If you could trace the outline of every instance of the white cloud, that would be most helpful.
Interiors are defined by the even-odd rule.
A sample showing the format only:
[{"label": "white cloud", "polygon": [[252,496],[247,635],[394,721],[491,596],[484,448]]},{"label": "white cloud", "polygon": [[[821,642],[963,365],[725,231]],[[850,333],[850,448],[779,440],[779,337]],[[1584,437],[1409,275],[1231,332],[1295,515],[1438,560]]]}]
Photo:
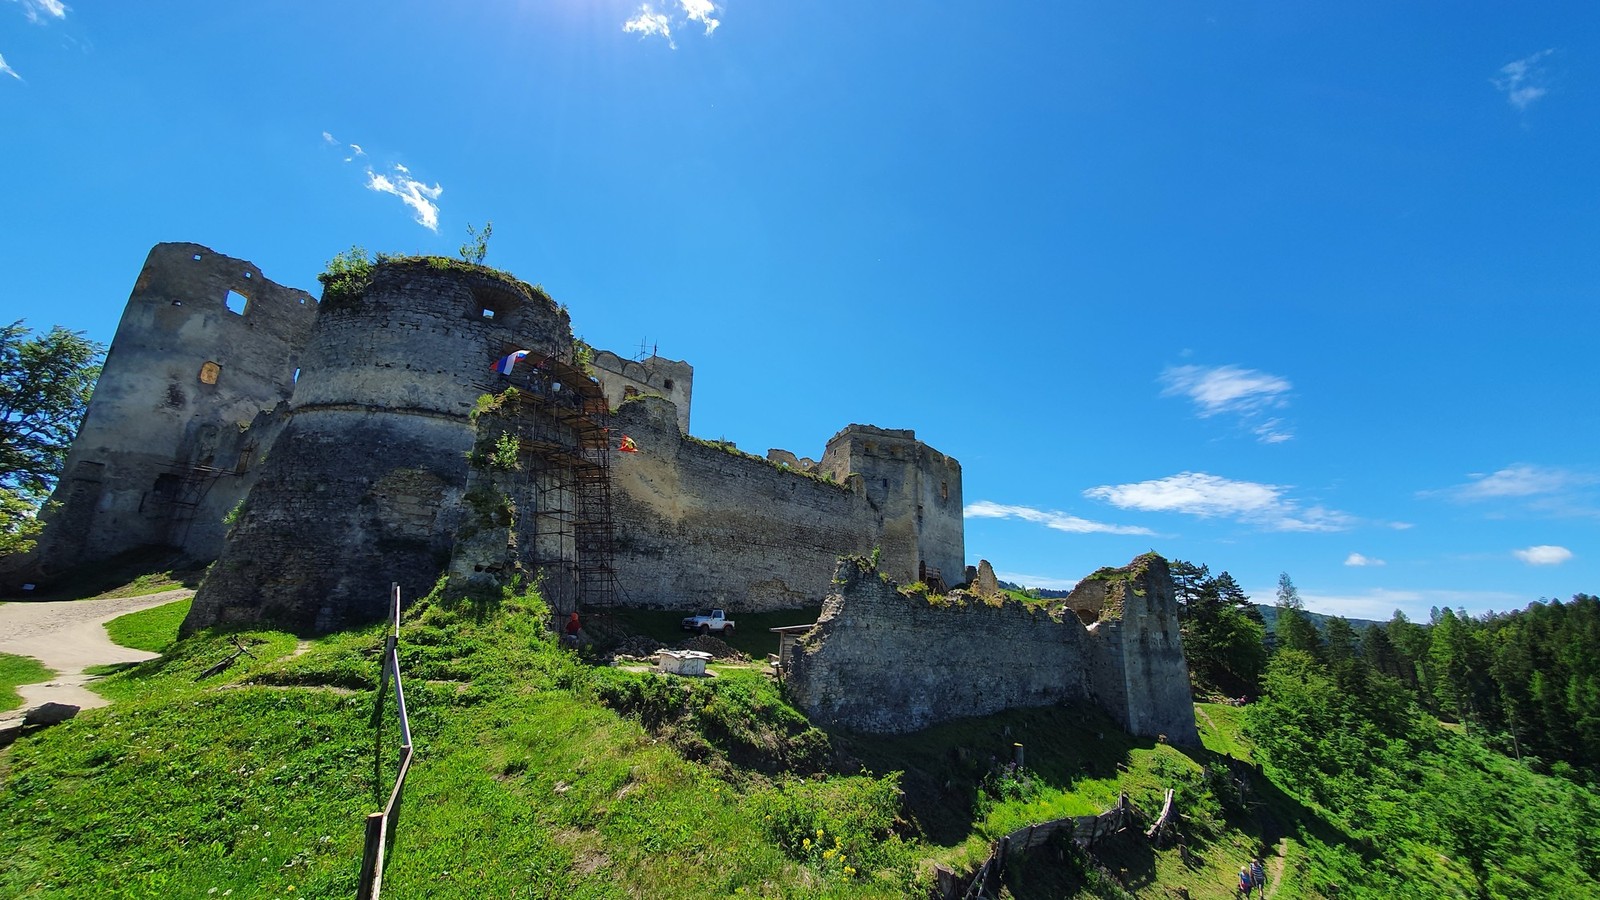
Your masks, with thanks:
[{"label": "white cloud", "polygon": [[1458,501],[1467,502],[1507,498],[1522,498],[1540,495],[1550,495],[1593,484],[1597,481],[1596,476],[1564,469],[1520,463],[1510,465],[1492,473],[1470,473],[1466,484],[1438,491],[1423,491],[1422,496],[1444,496]]},{"label": "white cloud", "polygon": [[327,143],[334,146],[341,146],[341,142],[340,142],[332,136],[330,132],[324,131],[322,135],[323,140]]},{"label": "white cloud", "polygon": [[12,0],[21,4],[27,17],[30,22],[39,23],[45,22],[47,18],[65,19],[67,8],[61,0]]},{"label": "white cloud", "polygon": [[1257,421],[1269,409],[1287,406],[1286,396],[1293,385],[1284,377],[1231,365],[1213,366],[1184,365],[1165,368],[1159,379],[1163,385],[1162,396],[1186,396],[1196,405],[1196,415],[1204,419],[1221,414],[1237,416],[1264,443],[1279,443],[1292,439],[1293,434],[1280,417]]},{"label": "white cloud", "polygon": [[1107,502],[1120,508],[1157,512],[1178,512],[1203,518],[1226,517],[1273,531],[1324,532],[1344,530],[1354,524],[1354,519],[1347,514],[1319,506],[1304,507],[1284,494],[1289,489],[1284,486],[1232,480],[1206,473],[1184,472],[1177,475],[1145,482],[1099,486],[1084,491],[1085,496]]},{"label": "white cloud", "polygon": [[1386,566],[1386,560],[1368,557],[1360,553],[1352,552],[1346,559],[1343,564],[1349,567],[1369,567]]},{"label": "white cloud", "polygon": [[676,49],[676,45],[672,38],[670,21],[667,15],[655,12],[649,3],[641,5],[638,13],[623,24],[623,31],[630,33],[639,33],[641,38],[658,35],[666,39],[671,49]]},{"label": "white cloud", "polygon": [[11,67],[5,62],[3,55],[0,55],[0,74],[8,74],[21,81],[21,76]]},{"label": "white cloud", "polygon": [[1052,590],[1070,590],[1076,586],[1078,580],[1009,572],[995,572],[998,580],[1020,585],[1024,588],[1038,588]]},{"label": "white cloud", "polygon": [[999,504],[984,499],[967,505],[963,511],[966,518],[1014,518],[1042,525],[1055,530],[1078,534],[1099,533],[1133,535],[1154,535],[1152,531],[1144,527],[1117,525],[1097,522],[1055,511],[1047,511],[1025,506]]},{"label": "white cloud", "polygon": [[407,168],[396,163],[393,167],[395,178],[376,173],[369,167],[366,171],[368,189],[396,196],[415,212],[415,221],[436,233],[438,229],[438,207],[435,202],[442,193],[442,187],[437,183],[431,187],[420,181],[411,177]]},{"label": "white cloud", "polygon": [[1505,93],[1510,104],[1520,111],[1545,95],[1548,90],[1543,86],[1545,71],[1542,60],[1554,53],[1554,49],[1547,49],[1504,65],[1499,71],[1499,75],[1491,80],[1495,87]]},{"label": "white cloud", "polygon": [[705,36],[710,36],[720,24],[720,20],[713,17],[715,10],[713,3],[708,0],[679,0],[680,6],[689,20],[699,22],[705,26]]},{"label": "white cloud", "polygon": [[355,156],[365,156],[367,155],[360,145],[352,143],[349,147]]},{"label": "white cloud", "polygon": [[1520,560],[1529,565],[1557,565],[1568,561],[1573,557],[1573,553],[1565,547],[1552,545],[1536,545],[1522,549],[1514,550],[1513,554]]}]

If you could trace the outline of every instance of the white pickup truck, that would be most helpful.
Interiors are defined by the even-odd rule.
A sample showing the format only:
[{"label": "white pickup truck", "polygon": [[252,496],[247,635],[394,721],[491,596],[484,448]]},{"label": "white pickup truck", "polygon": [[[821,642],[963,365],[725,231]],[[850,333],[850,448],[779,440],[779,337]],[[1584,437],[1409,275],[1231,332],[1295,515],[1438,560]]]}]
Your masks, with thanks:
[{"label": "white pickup truck", "polygon": [[725,636],[732,633],[735,625],[734,621],[725,617],[724,609],[712,609],[709,613],[683,618],[681,628],[686,631],[697,632],[703,635],[714,633]]}]

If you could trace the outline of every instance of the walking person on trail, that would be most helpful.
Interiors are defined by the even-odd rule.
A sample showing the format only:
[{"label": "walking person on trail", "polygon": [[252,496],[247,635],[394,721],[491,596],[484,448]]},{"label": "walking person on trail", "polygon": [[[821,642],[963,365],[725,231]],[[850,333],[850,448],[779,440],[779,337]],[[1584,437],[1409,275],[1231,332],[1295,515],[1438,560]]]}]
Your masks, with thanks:
[{"label": "walking person on trail", "polygon": [[1250,867],[1250,873],[1253,884],[1260,889],[1260,897],[1264,899],[1266,896],[1266,877],[1265,868],[1262,859],[1258,856],[1252,860]]},{"label": "walking person on trail", "polygon": [[1238,890],[1241,897],[1248,898],[1251,892],[1253,885],[1253,879],[1249,866],[1241,866],[1238,875]]}]

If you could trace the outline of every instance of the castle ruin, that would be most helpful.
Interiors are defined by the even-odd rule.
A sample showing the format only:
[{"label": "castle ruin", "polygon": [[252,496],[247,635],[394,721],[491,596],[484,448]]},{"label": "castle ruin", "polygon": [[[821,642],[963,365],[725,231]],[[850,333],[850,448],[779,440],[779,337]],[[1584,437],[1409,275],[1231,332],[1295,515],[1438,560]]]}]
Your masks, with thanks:
[{"label": "castle ruin", "polygon": [[[198,591],[184,629],[255,622],[313,635],[379,620],[394,582],[405,597],[422,596],[446,573],[453,588],[490,593],[535,580],[555,613],[614,604],[676,609],[722,606],[735,614],[826,605],[821,620],[797,646],[785,673],[796,696],[817,720],[865,731],[912,731],[947,718],[1078,699],[1096,701],[1138,734],[1196,742],[1170,579],[1160,557],[1138,561],[1119,578],[1088,578],[1068,602],[1085,620],[958,593],[944,606],[900,595],[887,580],[933,586],[966,580],[961,466],[904,430],[852,424],[833,435],[816,461],[779,449],[760,457],[690,435],[693,366],[657,356],[632,361],[574,340],[569,314],[540,289],[485,266],[438,257],[382,258],[355,272],[325,276],[322,300],[267,280],[255,266],[194,244],[157,244],[138,277],[58,487],[32,564],[43,579],[145,545],[166,545],[215,564]],[[873,553],[872,574],[839,558]],[[526,351],[508,372],[495,362]]]},{"label": "castle ruin", "polygon": [[[82,428],[67,461],[37,560],[43,576],[140,546],[163,543],[217,563],[198,594],[187,628],[258,620],[314,634],[375,619],[393,581],[407,597],[425,594],[443,572],[488,588],[537,577],[556,611],[609,602],[669,608],[717,605],[746,612],[820,604],[836,557],[880,548],[886,567],[907,582],[964,569],[960,465],[902,430],[849,425],[829,441],[819,463],[776,449],[765,459],[689,435],[693,367],[658,357],[633,361],[574,342],[569,314],[541,291],[493,269],[441,258],[382,259],[355,289],[311,295],[271,283],[252,265],[194,244],[160,244],[152,250],[132,292]],[[490,370],[494,361],[520,349],[530,352],[507,376]],[[480,409],[480,398],[506,394],[512,399]],[[616,452],[625,434],[639,452]]]}]

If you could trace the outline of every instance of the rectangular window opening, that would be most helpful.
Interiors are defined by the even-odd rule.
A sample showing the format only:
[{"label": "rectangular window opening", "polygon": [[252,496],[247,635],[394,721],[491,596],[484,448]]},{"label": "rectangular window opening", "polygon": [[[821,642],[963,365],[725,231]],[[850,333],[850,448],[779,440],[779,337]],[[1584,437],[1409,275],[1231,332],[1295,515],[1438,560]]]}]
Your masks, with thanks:
[{"label": "rectangular window opening", "polygon": [[481,310],[481,314],[482,318],[491,319],[495,317],[495,311],[486,307]]},{"label": "rectangular window opening", "polygon": [[243,315],[248,307],[248,297],[236,291],[228,290],[225,300],[228,309],[236,314]]}]

